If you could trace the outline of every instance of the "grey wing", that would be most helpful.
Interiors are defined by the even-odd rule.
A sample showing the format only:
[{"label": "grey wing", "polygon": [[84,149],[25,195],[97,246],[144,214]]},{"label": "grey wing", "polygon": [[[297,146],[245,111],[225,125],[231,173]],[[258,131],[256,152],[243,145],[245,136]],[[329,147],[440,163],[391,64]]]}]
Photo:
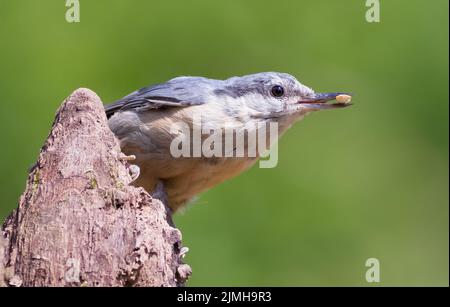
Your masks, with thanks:
[{"label": "grey wing", "polygon": [[152,109],[157,109],[167,107],[184,107],[206,103],[207,92],[211,89],[210,81],[211,80],[199,77],[178,77],[167,82],[147,87],[142,88],[109,105],[105,106],[105,111],[108,118],[118,111],[130,110],[134,110],[138,112],[144,111]]}]

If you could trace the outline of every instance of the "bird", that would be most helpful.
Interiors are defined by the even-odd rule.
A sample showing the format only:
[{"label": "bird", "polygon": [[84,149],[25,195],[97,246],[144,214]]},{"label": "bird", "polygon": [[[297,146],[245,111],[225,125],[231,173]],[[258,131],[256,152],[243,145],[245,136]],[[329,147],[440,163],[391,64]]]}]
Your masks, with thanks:
[{"label": "bird", "polygon": [[[242,76],[236,76],[223,80],[210,79],[205,77],[183,76],[137,90],[117,101],[105,106],[105,110],[109,127],[118,139],[123,153],[133,158],[139,174],[133,184],[142,187],[150,193],[155,192],[159,186],[163,186],[168,207],[174,212],[182,208],[199,194],[249,169],[261,157],[261,153],[250,154],[252,143],[249,138],[239,143],[234,138],[227,150],[222,145],[215,155],[205,154],[202,145],[212,135],[204,132],[232,130],[231,136],[236,138],[239,133],[244,133],[248,136],[262,127],[276,127],[276,138],[280,137],[290,127],[306,115],[316,111],[327,109],[336,109],[350,106],[351,94],[343,92],[317,93],[309,87],[302,84],[291,74],[276,72],[263,72]],[[269,132],[265,129],[261,140],[265,140],[264,151],[269,149],[277,142],[269,137]],[[200,133],[200,144],[196,143],[191,136],[198,125],[202,126]],[[180,155],[180,139],[187,143],[187,151]],[[215,138],[214,148],[226,139],[223,135]],[[244,147],[241,151],[238,145]],[[242,155],[237,155],[238,150]]]}]

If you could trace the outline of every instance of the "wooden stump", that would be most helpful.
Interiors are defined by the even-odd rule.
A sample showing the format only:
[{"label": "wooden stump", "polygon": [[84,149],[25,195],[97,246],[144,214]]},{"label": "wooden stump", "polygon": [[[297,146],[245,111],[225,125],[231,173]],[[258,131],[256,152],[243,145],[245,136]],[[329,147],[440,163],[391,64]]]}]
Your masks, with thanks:
[{"label": "wooden stump", "polygon": [[88,89],[77,89],[62,105],[58,111],[51,132],[42,148],[36,164],[30,171],[25,191],[21,197],[18,208],[8,217],[3,226],[3,239],[0,235],[0,285],[7,286],[182,286],[191,272],[190,267],[181,261],[181,232],[173,226],[169,209],[160,201],[151,197],[146,191],[129,185],[132,179],[117,140],[109,128],[102,104],[98,96]]}]

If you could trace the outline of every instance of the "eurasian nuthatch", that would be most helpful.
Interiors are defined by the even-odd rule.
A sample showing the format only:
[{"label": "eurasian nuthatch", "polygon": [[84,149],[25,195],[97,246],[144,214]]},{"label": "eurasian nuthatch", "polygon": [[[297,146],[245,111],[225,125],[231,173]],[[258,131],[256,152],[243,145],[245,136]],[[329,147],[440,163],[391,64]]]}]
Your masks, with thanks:
[{"label": "eurasian nuthatch", "polygon": [[[260,155],[252,156],[245,154],[241,157],[222,151],[223,155],[177,156],[173,154],[173,141],[181,137],[188,140],[190,147],[189,152],[192,153],[197,145],[183,129],[178,129],[181,123],[190,128],[195,129],[194,117],[200,117],[200,123],[209,130],[222,131],[231,127],[234,136],[244,129],[248,135],[263,124],[276,123],[279,137],[295,122],[313,111],[350,106],[350,96],[345,93],[316,93],[296,80],[293,76],[283,73],[267,72],[238,77],[233,77],[226,80],[216,80],[199,77],[178,77],[163,83],[143,88],[105,107],[111,129],[119,139],[123,153],[136,156],[136,163],[140,169],[140,175],[134,183],[152,193],[158,183],[162,182],[166,191],[169,205],[172,210],[176,210],[199,193],[241,173],[255,163]],[[232,141],[231,153],[237,151],[237,142]],[[244,144],[245,150],[249,150],[250,142],[245,139]],[[201,140],[206,142],[208,135],[201,134]],[[267,146],[270,146],[273,140],[269,140]],[[336,103],[326,103],[335,99]],[[223,137],[215,140],[224,141]]]}]

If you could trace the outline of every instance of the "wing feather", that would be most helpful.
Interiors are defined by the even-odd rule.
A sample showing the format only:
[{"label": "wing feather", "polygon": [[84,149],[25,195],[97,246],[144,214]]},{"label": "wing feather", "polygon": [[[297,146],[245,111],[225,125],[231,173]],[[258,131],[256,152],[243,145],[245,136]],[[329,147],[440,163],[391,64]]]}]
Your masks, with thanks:
[{"label": "wing feather", "polygon": [[108,118],[119,111],[132,110],[138,112],[169,107],[184,107],[206,103],[207,91],[211,88],[209,79],[198,77],[178,77],[167,82],[147,87],[142,88],[130,94],[115,102],[104,107]]}]

